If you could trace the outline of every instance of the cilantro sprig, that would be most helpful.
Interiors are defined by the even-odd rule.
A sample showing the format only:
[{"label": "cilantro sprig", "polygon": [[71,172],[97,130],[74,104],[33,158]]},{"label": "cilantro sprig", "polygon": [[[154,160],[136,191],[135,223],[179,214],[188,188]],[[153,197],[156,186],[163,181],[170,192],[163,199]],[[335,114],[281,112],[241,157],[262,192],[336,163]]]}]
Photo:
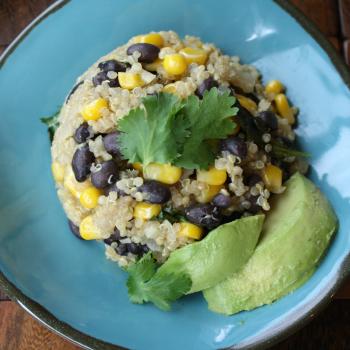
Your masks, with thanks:
[{"label": "cilantro sprig", "polygon": [[234,107],[235,99],[228,92],[220,93],[216,87],[205,93],[201,101],[196,95],[183,100],[172,94],[160,93],[155,96],[148,96],[143,99],[143,105],[131,111],[119,121],[118,128],[121,133],[119,140],[123,156],[131,162],[140,162],[145,166],[152,162],[169,163],[189,169],[206,168],[214,162],[215,156],[210,140],[224,138],[233,132],[235,124],[231,118],[237,114],[238,109]]},{"label": "cilantro sprig", "polygon": [[46,125],[48,130],[50,140],[52,143],[54,135],[56,131],[59,126],[59,122],[58,117],[59,119],[59,114],[60,110],[59,110],[52,115],[47,117],[44,117],[40,119],[42,123]]},{"label": "cilantro sprig", "polygon": [[130,266],[127,270],[129,277],[127,281],[128,293],[130,299],[133,303],[142,304],[145,302],[151,302],[162,310],[167,311],[171,309],[171,303],[182,296],[191,289],[192,282],[189,276],[183,272],[177,272],[159,275],[154,276],[157,269],[157,265],[151,253],[149,252],[138,261]]}]

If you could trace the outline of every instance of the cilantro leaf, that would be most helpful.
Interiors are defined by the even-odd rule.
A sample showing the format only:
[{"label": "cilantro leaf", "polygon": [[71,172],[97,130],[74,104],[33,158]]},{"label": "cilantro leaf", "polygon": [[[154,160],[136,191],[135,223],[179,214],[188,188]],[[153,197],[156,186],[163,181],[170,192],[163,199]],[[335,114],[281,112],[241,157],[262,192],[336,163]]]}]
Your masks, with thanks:
[{"label": "cilantro leaf", "polygon": [[145,166],[151,162],[170,163],[177,157],[177,139],[184,136],[179,134],[179,130],[174,131],[175,119],[176,113],[181,109],[183,104],[178,97],[172,94],[161,93],[155,96],[148,96],[143,99],[143,106],[133,109],[124,117],[119,121],[118,128],[121,133],[119,138],[119,142],[123,156],[131,162],[140,162]]},{"label": "cilantro leaf", "polygon": [[59,110],[52,115],[48,117],[46,117],[40,118],[41,122],[45,124],[47,126],[50,140],[52,143],[54,135],[56,131],[59,126],[59,122],[58,117],[59,119],[59,114],[60,110]]},{"label": "cilantro leaf", "polygon": [[177,272],[159,275],[155,275],[157,265],[151,253],[148,253],[137,262],[130,266],[127,270],[129,274],[129,277],[127,281],[128,293],[130,300],[134,303],[142,304],[145,302],[151,302],[161,309],[167,311],[171,308],[170,303],[181,297],[183,295],[191,289],[192,282],[189,276],[183,272]]},{"label": "cilantro leaf", "polygon": [[214,139],[222,139],[234,131],[235,124],[231,118],[237,114],[238,108],[232,107],[235,102],[235,98],[230,96],[228,92],[220,93],[217,88],[213,88],[210,91],[206,91],[201,101],[196,95],[188,97],[183,108],[180,113],[185,115],[187,120],[190,137],[186,138],[181,150],[180,151],[180,157],[175,162],[176,165],[189,169],[208,168],[208,166],[214,162],[215,154],[211,144],[207,141]]}]

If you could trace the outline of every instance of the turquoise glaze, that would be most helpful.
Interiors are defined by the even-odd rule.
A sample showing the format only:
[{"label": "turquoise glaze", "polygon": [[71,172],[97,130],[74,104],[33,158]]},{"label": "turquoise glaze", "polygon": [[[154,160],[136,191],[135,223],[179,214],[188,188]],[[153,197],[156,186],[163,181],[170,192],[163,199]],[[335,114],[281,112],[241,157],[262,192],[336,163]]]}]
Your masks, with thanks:
[{"label": "turquoise glaze", "polygon": [[[266,0],[177,1],[163,0],[73,0],[49,16],[36,26],[7,59],[0,71],[1,126],[0,131],[0,223],[0,267],[5,276],[27,296],[43,306],[56,317],[81,332],[105,341],[134,349],[196,349],[201,350],[233,346],[242,347],[268,340],[297,320],[301,319],[331,291],[335,282],[339,278],[341,265],[350,250],[350,169],[349,164],[350,134],[350,96],[349,91],[326,54],[304,29],[277,4]],[[83,72],[98,58],[138,33],[168,29],[199,36],[205,41],[214,42],[226,53],[240,56],[244,62],[255,64],[261,71],[265,79],[278,78],[288,86],[288,96],[301,111],[298,133],[303,149],[311,153],[311,177],[322,189],[332,203],[340,220],[340,229],[323,261],[311,279],[294,293],[269,306],[227,317],[209,312],[201,295],[188,296],[175,304],[172,312],[163,312],[150,305],[139,306],[129,303],[125,286],[125,275],[115,264],[105,260],[101,244],[77,240],[69,231],[64,213],[57,199],[50,171],[50,146],[45,127],[40,123],[39,118],[54,113],[61,104],[77,76]]]}]

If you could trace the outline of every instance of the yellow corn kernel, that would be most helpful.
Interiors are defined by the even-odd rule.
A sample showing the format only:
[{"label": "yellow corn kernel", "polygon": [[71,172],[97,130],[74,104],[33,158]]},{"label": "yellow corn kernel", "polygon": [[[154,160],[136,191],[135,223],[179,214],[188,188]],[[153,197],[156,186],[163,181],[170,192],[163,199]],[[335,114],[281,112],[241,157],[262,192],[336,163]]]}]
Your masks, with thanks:
[{"label": "yellow corn kernel", "polygon": [[161,65],[162,67],[163,62],[162,60],[158,58],[159,59],[157,59],[153,62],[152,63],[148,63],[144,64],[144,68],[148,71],[152,72],[156,72]]},{"label": "yellow corn kernel", "polygon": [[202,237],[203,231],[203,229],[202,228],[191,223],[185,222],[181,223],[180,224],[180,228],[178,232],[179,237],[180,236],[183,236],[194,239],[198,240]]},{"label": "yellow corn kernel", "polygon": [[82,238],[86,240],[101,239],[101,233],[99,229],[94,225],[93,221],[92,216],[89,215],[82,220],[79,227],[80,235]]},{"label": "yellow corn kernel", "polygon": [[257,108],[257,104],[251,99],[245,96],[238,94],[236,94],[236,98],[237,98],[241,106],[248,110],[249,112],[254,113],[256,112]]},{"label": "yellow corn kernel", "polygon": [[282,170],[278,167],[271,164],[269,164],[264,168],[263,173],[263,180],[267,189],[273,192],[279,189],[282,185]]},{"label": "yellow corn kernel", "polygon": [[118,74],[118,78],[120,86],[125,89],[131,90],[137,87],[140,87],[144,85],[144,82],[139,74],[135,73],[125,72],[119,72]]},{"label": "yellow corn kernel", "polygon": [[98,120],[102,115],[102,111],[104,108],[108,108],[108,102],[103,98],[99,98],[86,105],[81,111],[81,113],[85,121],[94,120]]},{"label": "yellow corn kernel", "polygon": [[202,49],[189,47],[185,47],[178,52],[185,57],[187,64],[196,63],[200,65],[204,65],[206,63],[207,59],[207,52]]},{"label": "yellow corn kernel", "polygon": [[224,184],[227,178],[227,174],[225,170],[216,169],[215,167],[212,167],[208,169],[210,170],[197,170],[197,180],[203,182],[204,182],[210,185],[220,185]]},{"label": "yellow corn kernel", "polygon": [[287,98],[285,94],[277,94],[274,99],[278,113],[278,114],[287,120],[290,125],[294,124],[295,120],[294,114],[290,106]]},{"label": "yellow corn kernel", "polygon": [[54,178],[56,182],[61,182],[64,180],[65,170],[64,166],[63,166],[57,162],[53,162],[51,166],[52,173]]},{"label": "yellow corn kernel", "polygon": [[159,204],[153,204],[144,202],[140,202],[135,205],[133,214],[135,218],[143,219],[144,220],[148,220],[156,216],[160,213],[161,209],[161,205]]},{"label": "yellow corn kernel", "polygon": [[200,194],[196,196],[196,198],[197,202],[202,203],[209,203],[214,197],[214,196],[218,194],[223,187],[222,185],[217,185],[219,186],[213,185],[208,185],[208,187],[200,192]]},{"label": "yellow corn kernel", "polygon": [[163,91],[167,93],[176,94],[177,88],[176,90],[176,85],[172,83],[170,84],[168,84],[164,86]]},{"label": "yellow corn kernel", "polygon": [[272,80],[268,82],[265,87],[265,93],[268,94],[276,94],[274,95],[281,93],[284,89],[284,87],[282,83],[278,80]]},{"label": "yellow corn kernel", "polygon": [[140,35],[135,37],[134,40],[135,43],[146,43],[154,45],[161,48],[164,44],[164,40],[162,36],[160,34],[156,33],[148,33],[150,34]]},{"label": "yellow corn kernel", "polygon": [[98,200],[102,193],[100,190],[92,186],[87,188],[86,188],[81,194],[79,199],[81,204],[86,208],[88,209],[92,209],[96,207],[98,204]]},{"label": "yellow corn kernel", "polygon": [[132,165],[135,170],[142,171],[143,167],[143,165],[141,163],[137,162],[133,163],[132,164]]},{"label": "yellow corn kernel", "polygon": [[187,69],[187,63],[184,57],[180,54],[168,54],[170,55],[166,55],[163,61],[163,66],[166,72],[171,75],[180,75],[184,73]]},{"label": "yellow corn kernel", "polygon": [[76,181],[74,174],[72,170],[69,170],[64,179],[64,183],[63,183],[65,188],[70,191],[70,192],[75,198],[79,199],[81,195],[82,192],[88,188],[92,186],[91,185],[90,181],[80,182]]},{"label": "yellow corn kernel", "polygon": [[144,178],[147,179],[154,180],[167,184],[171,185],[176,183],[180,180],[182,173],[182,169],[178,167],[168,164],[152,163],[148,165],[143,169]]}]

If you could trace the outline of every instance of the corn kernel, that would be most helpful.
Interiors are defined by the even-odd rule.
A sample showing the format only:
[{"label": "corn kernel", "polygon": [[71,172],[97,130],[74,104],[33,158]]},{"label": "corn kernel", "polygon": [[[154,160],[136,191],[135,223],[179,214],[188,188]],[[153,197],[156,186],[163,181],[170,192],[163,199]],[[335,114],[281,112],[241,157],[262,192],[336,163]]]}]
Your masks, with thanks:
[{"label": "corn kernel", "polygon": [[170,55],[166,55],[163,62],[163,66],[166,72],[171,75],[180,75],[184,73],[187,69],[187,63],[185,59],[182,55],[178,54],[168,54]]},{"label": "corn kernel", "polygon": [[183,236],[194,239],[198,240],[202,237],[203,231],[203,229],[202,228],[191,223],[185,222],[181,223],[180,224],[180,228],[178,232],[179,237],[180,236]]},{"label": "corn kernel", "polygon": [[187,64],[196,63],[200,65],[204,65],[206,62],[207,58],[207,54],[203,49],[187,47],[180,50],[179,53],[185,57]]},{"label": "corn kernel", "polygon": [[275,95],[281,93],[284,89],[284,87],[282,83],[278,80],[272,80],[268,82],[265,87],[265,93],[268,94],[273,94]]},{"label": "corn kernel", "polygon": [[197,180],[200,181],[204,182],[210,185],[220,185],[224,184],[227,178],[227,174],[225,170],[216,169],[215,167],[212,167],[208,169],[210,170],[197,170]]},{"label": "corn kernel", "polygon": [[182,173],[182,169],[178,167],[168,164],[152,163],[148,165],[143,169],[144,177],[146,179],[155,180],[163,183],[171,185],[174,184],[180,180]]},{"label": "corn kernel", "polygon": [[94,225],[93,221],[92,216],[89,215],[82,220],[79,227],[80,235],[84,240],[86,240],[101,239],[102,237],[101,233],[98,228]]},{"label": "corn kernel", "polygon": [[158,68],[162,66],[163,62],[162,60],[158,58],[159,59],[157,59],[153,62],[152,63],[148,63],[144,64],[145,69],[148,71],[152,72],[156,72],[158,69]]},{"label": "corn kernel", "polygon": [[162,36],[160,34],[156,33],[148,33],[150,34],[136,36],[134,39],[134,42],[137,43],[146,43],[154,45],[161,48],[164,44],[164,40]]},{"label": "corn kernel", "polygon": [[140,87],[144,85],[144,82],[139,74],[135,73],[125,72],[119,72],[118,74],[118,78],[120,86],[125,89],[131,90],[137,87]]},{"label": "corn kernel", "polygon": [[99,98],[86,105],[81,111],[81,113],[85,121],[94,120],[98,120],[102,115],[102,111],[104,108],[108,108],[108,104],[106,100],[103,98]]},{"label": "corn kernel", "polygon": [[282,170],[278,167],[271,164],[269,164],[264,168],[263,173],[263,180],[267,189],[273,192],[279,189],[282,185]]},{"label": "corn kernel", "polygon": [[144,202],[140,202],[135,205],[133,214],[135,218],[143,219],[144,220],[148,220],[156,216],[160,213],[161,209],[161,205],[157,204],[153,204]]},{"label": "corn kernel", "polygon": [[70,169],[66,175],[64,179],[64,186],[75,198],[79,199],[81,195],[82,192],[88,188],[92,186],[91,185],[90,181],[80,182],[76,181],[73,171]]},{"label": "corn kernel", "polygon": [[61,182],[64,180],[65,170],[64,166],[63,166],[57,162],[53,162],[51,166],[52,173],[54,178],[56,182]]},{"label": "corn kernel", "polygon": [[196,196],[196,198],[197,202],[202,203],[207,203],[211,202],[215,195],[217,195],[223,187],[222,185],[214,186],[216,185],[208,185],[208,187],[200,192],[200,194]]},{"label": "corn kernel", "polygon": [[275,102],[278,113],[279,114],[284,118],[287,119],[287,120],[290,125],[294,124],[295,121],[294,114],[290,106],[287,98],[285,94],[277,94],[279,95],[275,96]]},{"label": "corn kernel", "polygon": [[135,170],[142,171],[143,167],[143,165],[141,163],[137,162],[133,163],[132,165]]},{"label": "corn kernel", "polygon": [[171,83],[172,84],[168,84],[164,86],[163,91],[167,93],[176,94],[177,91],[176,86],[175,84]]},{"label": "corn kernel", "polygon": [[86,208],[88,209],[92,209],[96,207],[98,204],[98,200],[102,193],[100,190],[92,186],[90,187],[89,187],[82,192],[79,199],[81,204]]},{"label": "corn kernel", "polygon": [[257,108],[257,104],[251,99],[245,96],[238,94],[236,94],[236,98],[238,99],[240,105],[249,111],[249,112],[254,113],[256,112]]}]

